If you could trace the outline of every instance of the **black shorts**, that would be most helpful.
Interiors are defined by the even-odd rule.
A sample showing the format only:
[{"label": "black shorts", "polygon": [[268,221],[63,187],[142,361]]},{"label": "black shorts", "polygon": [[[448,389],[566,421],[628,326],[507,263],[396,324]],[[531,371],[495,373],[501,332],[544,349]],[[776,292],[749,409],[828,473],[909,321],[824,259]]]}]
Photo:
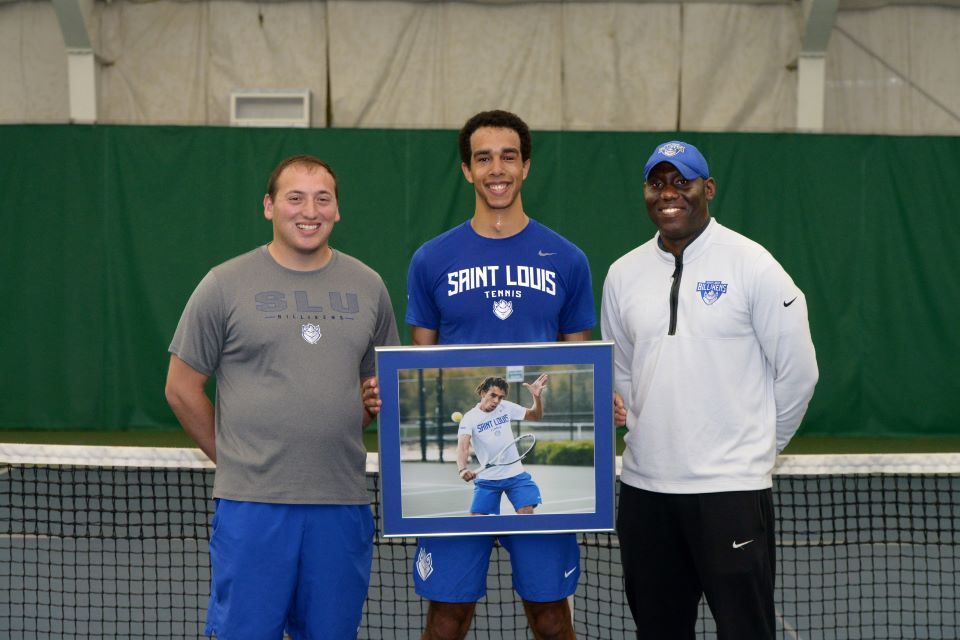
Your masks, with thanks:
[{"label": "black shorts", "polygon": [[694,639],[699,600],[704,594],[716,622],[719,640],[763,640],[775,638],[774,590],[775,576],[775,541],[772,490],[685,494],[654,493],[622,484],[617,523],[628,603],[638,629],[637,638],[660,640]]}]

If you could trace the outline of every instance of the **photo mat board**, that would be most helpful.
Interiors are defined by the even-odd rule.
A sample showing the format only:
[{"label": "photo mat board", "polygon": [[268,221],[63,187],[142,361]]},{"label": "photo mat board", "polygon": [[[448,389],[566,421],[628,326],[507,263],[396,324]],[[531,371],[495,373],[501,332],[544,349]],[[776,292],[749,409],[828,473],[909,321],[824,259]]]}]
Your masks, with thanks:
[{"label": "photo mat board", "polygon": [[[540,343],[509,345],[445,345],[422,347],[377,347],[377,370],[382,402],[379,424],[381,491],[381,533],[382,537],[600,531],[614,529],[614,454],[612,344],[609,340],[572,343]],[[507,393],[497,392],[499,406],[483,399],[477,387],[489,378],[499,378],[507,384]],[[458,444],[469,434],[469,454],[465,467],[478,474],[476,480],[464,482],[459,473]],[[545,374],[541,418],[522,410],[535,406],[530,386]],[[483,469],[502,450],[501,465]],[[517,513],[517,507],[532,507],[533,514]],[[511,461],[533,444],[519,463]]]}]

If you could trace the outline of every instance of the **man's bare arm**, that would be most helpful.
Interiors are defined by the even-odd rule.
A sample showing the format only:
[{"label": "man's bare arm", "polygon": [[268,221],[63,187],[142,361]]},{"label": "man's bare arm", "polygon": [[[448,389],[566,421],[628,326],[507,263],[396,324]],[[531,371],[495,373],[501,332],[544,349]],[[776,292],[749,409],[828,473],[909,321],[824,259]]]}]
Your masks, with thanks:
[{"label": "man's bare arm", "polygon": [[438,330],[430,329],[411,325],[410,328],[412,343],[417,346],[426,346],[438,344]]},{"label": "man's bare arm", "polygon": [[468,482],[475,478],[476,474],[467,467],[469,459],[469,454],[471,439],[470,435],[462,434],[458,436],[457,460],[458,472],[461,479]]},{"label": "man's bare arm", "polygon": [[216,463],[215,427],[214,408],[204,389],[208,376],[199,372],[175,355],[171,355],[165,390],[166,399],[187,434],[195,441],[198,446],[212,461]]}]

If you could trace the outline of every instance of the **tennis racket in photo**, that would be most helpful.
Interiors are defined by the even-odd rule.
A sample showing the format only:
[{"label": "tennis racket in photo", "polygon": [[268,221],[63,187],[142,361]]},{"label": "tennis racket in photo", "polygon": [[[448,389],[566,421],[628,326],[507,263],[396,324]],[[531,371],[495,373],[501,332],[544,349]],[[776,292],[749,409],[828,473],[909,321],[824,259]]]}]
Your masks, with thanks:
[{"label": "tennis racket in photo", "polygon": [[520,461],[532,451],[536,443],[536,438],[534,434],[530,433],[521,435],[505,446],[480,469],[474,471],[476,476],[491,468],[501,466],[507,466]]}]

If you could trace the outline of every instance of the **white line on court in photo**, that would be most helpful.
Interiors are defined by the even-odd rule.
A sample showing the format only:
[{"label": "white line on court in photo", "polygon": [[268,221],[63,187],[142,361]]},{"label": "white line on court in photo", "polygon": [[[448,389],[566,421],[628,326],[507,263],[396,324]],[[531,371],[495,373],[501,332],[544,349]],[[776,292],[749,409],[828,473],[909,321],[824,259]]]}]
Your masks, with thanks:
[{"label": "white line on court in photo", "polygon": [[445,488],[429,487],[423,487],[411,490],[409,489],[404,489],[403,494],[404,497],[416,495],[427,495],[445,493],[464,493],[464,487],[449,487]]}]

